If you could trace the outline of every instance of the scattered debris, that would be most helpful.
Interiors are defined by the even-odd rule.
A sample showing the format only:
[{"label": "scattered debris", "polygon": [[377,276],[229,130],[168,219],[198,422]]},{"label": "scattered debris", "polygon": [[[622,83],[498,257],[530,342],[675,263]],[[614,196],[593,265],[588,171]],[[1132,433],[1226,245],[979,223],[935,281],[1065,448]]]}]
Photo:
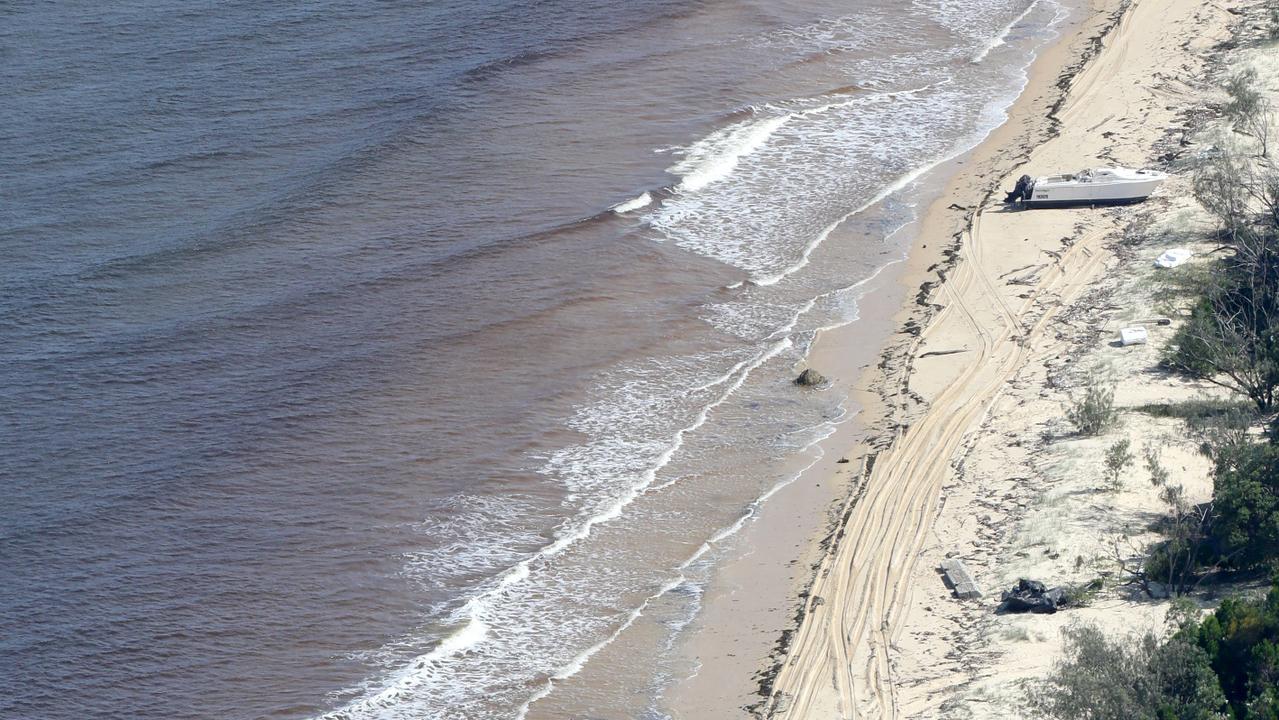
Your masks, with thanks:
[{"label": "scattered debris", "polygon": [[1000,276],[1001,279],[1007,278],[1006,282],[1009,284],[1026,285],[1035,285],[1039,283],[1043,270],[1047,269],[1051,265],[1048,263],[1039,263],[1017,268],[1006,273]]},{"label": "scattered debris", "polygon": [[940,569],[944,573],[947,584],[955,591],[956,597],[963,599],[971,599],[983,597],[980,590],[962,561],[956,558],[950,558],[941,562]]},{"label": "scattered debris", "polygon": [[1188,261],[1193,254],[1190,250],[1183,248],[1175,248],[1167,250],[1163,253],[1154,261],[1156,266],[1163,268],[1171,268],[1176,267]]},{"label": "scattered debris", "polygon": [[1120,329],[1120,341],[1122,346],[1139,345],[1143,345],[1147,343],[1148,339],[1148,332],[1143,326],[1134,326]]},{"label": "scattered debris", "polygon": [[1060,587],[1049,589],[1041,582],[1021,578],[1014,588],[1001,594],[1001,602],[995,613],[1019,613],[1023,612],[1042,613],[1053,613],[1067,604],[1066,591]]}]

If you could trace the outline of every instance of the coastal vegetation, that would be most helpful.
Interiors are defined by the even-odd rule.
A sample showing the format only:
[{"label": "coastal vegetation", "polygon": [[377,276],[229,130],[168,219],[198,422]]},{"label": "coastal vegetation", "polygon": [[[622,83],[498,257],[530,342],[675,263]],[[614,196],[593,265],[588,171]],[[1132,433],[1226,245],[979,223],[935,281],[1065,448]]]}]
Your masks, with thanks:
[{"label": "coastal vegetation", "polygon": [[1205,720],[1230,717],[1239,720],[1272,720],[1279,717],[1279,581],[1274,582],[1264,599],[1227,598],[1216,610],[1202,619],[1194,603],[1175,602],[1168,614],[1173,633],[1161,641],[1153,632],[1123,637],[1109,637],[1097,627],[1076,624],[1064,630],[1064,657],[1032,696],[1032,704],[1048,718],[1104,720]]},{"label": "coastal vegetation", "polygon": [[1113,492],[1117,491],[1123,487],[1123,473],[1134,461],[1134,457],[1130,451],[1131,443],[1127,437],[1113,443],[1105,452],[1105,469],[1106,487]]},{"label": "coastal vegetation", "polygon": [[1208,271],[1190,275],[1189,315],[1165,353],[1164,364],[1169,369],[1216,385],[1249,402],[1247,409],[1226,402],[1207,407],[1204,402],[1186,416],[1188,428],[1201,439],[1200,451],[1213,460],[1213,499],[1207,504],[1188,506],[1165,476],[1161,480],[1158,465],[1147,453],[1147,466],[1169,509],[1169,540],[1153,553],[1147,568],[1164,570],[1177,557],[1172,583],[1180,589],[1192,588],[1213,570],[1256,571],[1273,569],[1279,557],[1279,455],[1275,434],[1256,433],[1255,428],[1273,423],[1279,397],[1279,170],[1270,159],[1267,138],[1274,136],[1274,115],[1264,94],[1257,86],[1257,72],[1249,70],[1231,76],[1225,86],[1228,101],[1222,106],[1223,117],[1235,131],[1252,139],[1209,152],[1201,161],[1194,177],[1194,197],[1218,221],[1221,256],[1211,261]]},{"label": "coastal vegetation", "polygon": [[1066,411],[1066,417],[1073,424],[1080,435],[1089,436],[1099,434],[1117,423],[1118,415],[1114,405],[1114,390],[1113,385],[1106,383],[1100,375],[1094,372],[1088,376],[1083,395],[1075,400]]},{"label": "coastal vegetation", "polygon": [[1043,716],[1062,719],[1121,720],[1168,720],[1172,718],[1201,719],[1220,717],[1226,701],[1208,656],[1194,644],[1179,640],[1161,642],[1154,633],[1111,638],[1099,628],[1089,625],[1073,625],[1064,630],[1064,659],[1057,664],[1047,680],[1034,696],[1032,703]]},{"label": "coastal vegetation", "polygon": [[[1211,383],[1228,392],[1229,398],[1134,408],[1154,415],[1183,418],[1201,453],[1211,460],[1212,498],[1193,503],[1163,463],[1159,446],[1147,443],[1140,452],[1144,468],[1164,507],[1155,528],[1163,539],[1133,554],[1114,553],[1123,580],[1156,597],[1174,595],[1168,632],[1114,637],[1091,625],[1074,625],[1064,631],[1064,655],[1047,678],[1036,686],[1030,702],[1045,716],[1056,718],[1110,718],[1279,720],[1279,171],[1270,155],[1277,122],[1255,71],[1246,70],[1227,78],[1221,114],[1229,135],[1200,156],[1193,181],[1194,197],[1217,220],[1217,251],[1206,267],[1180,272],[1178,288],[1189,311],[1161,360],[1165,370]],[[1251,580],[1272,577],[1269,593],[1257,599],[1231,595],[1205,617],[1192,597],[1205,582],[1218,579]],[[1114,407],[1094,379],[1087,394],[1066,413],[1082,435],[1099,434],[1113,419]],[[1119,491],[1125,470],[1134,462],[1127,437],[1112,444],[1104,455],[1105,488]]]}]

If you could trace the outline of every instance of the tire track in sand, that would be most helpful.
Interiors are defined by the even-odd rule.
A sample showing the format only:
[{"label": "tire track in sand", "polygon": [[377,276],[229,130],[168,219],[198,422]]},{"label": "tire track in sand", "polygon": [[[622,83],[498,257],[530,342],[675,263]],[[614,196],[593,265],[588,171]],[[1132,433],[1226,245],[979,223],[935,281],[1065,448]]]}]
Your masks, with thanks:
[{"label": "tire track in sand", "polygon": [[768,714],[775,718],[897,718],[898,712],[891,659],[893,643],[899,638],[911,591],[908,582],[933,522],[943,486],[972,431],[978,428],[1006,383],[1025,362],[1035,342],[1063,305],[1079,294],[1100,269],[1107,255],[1099,249],[1101,231],[1086,234],[1063,253],[1014,308],[990,270],[982,213],[978,211],[962,239],[960,262],[948,281],[941,285],[935,300],[946,305],[921,336],[921,343],[939,335],[966,337],[972,346],[962,360],[950,355],[940,362],[964,363],[954,378],[933,396],[923,416],[896,439],[867,476],[863,493],[846,518],[841,539],[824,560],[812,586],[808,609],[774,681]]}]

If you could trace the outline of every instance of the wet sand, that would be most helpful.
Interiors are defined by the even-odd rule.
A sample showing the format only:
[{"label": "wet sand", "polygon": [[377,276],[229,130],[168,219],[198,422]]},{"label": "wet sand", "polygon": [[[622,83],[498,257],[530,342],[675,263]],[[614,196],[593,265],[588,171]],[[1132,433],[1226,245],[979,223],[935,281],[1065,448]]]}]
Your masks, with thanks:
[{"label": "wet sand", "polygon": [[[1180,177],[1140,208],[1006,212],[999,201],[1018,176],[1107,164],[1151,167],[1185,154],[1184,125],[1203,100],[1206,63],[1236,17],[1222,7],[1180,0],[1097,0],[1069,21],[1060,39],[1039,56],[1007,122],[975,150],[938,172],[951,177],[919,225],[909,261],[894,280],[902,305],[893,317],[889,342],[869,367],[849,328],[820,337],[808,362],[826,374],[857,380],[835,386],[862,412],[826,442],[827,453],[789,493],[780,494],[742,538],[744,551],[709,588],[697,629],[684,648],[702,669],[667,695],[676,717],[707,718],[761,715],[780,718],[931,717],[946,713],[1007,718],[1019,702],[1018,681],[1045,671],[1058,651],[1057,631],[1070,612],[1032,633],[990,619],[999,584],[1028,569],[1066,579],[1096,575],[1104,537],[1159,501],[1141,490],[1063,507],[1060,496],[1043,492],[1044,483],[1079,484],[1080,474],[1060,471],[1062,455],[1100,454],[1100,447],[1062,448],[1060,418],[1077,366],[1105,361],[1116,322],[1147,316],[1150,300],[1130,291],[1150,269],[1147,258],[1115,249],[1135,223],[1185,200],[1188,182]],[[1119,629],[1150,621],[1159,608],[1116,590],[1085,615]],[[954,600],[934,568],[950,554],[967,560],[988,594],[983,601]],[[1048,514],[1063,532],[1084,532],[1090,539],[1077,556],[1046,542],[1026,540]],[[1133,402],[1180,397],[1199,389],[1139,379],[1129,384]],[[795,512],[791,498],[820,487],[839,495],[824,518]],[[1157,360],[1159,337],[1143,353],[1124,356],[1133,373]],[[1135,446],[1167,429],[1134,422]],[[1188,476],[1204,475],[1189,457],[1175,454]],[[862,318],[886,317],[885,308],[865,308]],[[795,545],[796,527],[807,529],[808,543]],[[779,574],[777,554],[792,558]],[[1125,512],[1101,513],[1108,503]]]}]

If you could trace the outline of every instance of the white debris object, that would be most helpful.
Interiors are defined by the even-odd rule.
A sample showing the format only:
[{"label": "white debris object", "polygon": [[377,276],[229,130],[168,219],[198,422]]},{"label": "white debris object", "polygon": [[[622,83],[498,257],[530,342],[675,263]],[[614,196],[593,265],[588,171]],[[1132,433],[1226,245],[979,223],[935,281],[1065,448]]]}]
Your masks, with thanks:
[{"label": "white debris object", "polygon": [[1120,329],[1120,339],[1123,346],[1146,344],[1148,339],[1148,334],[1146,328],[1139,326],[1124,328]]},{"label": "white debris object", "polygon": [[1162,268],[1171,268],[1176,267],[1186,262],[1193,254],[1190,250],[1183,248],[1168,249],[1155,260],[1155,265]]}]

